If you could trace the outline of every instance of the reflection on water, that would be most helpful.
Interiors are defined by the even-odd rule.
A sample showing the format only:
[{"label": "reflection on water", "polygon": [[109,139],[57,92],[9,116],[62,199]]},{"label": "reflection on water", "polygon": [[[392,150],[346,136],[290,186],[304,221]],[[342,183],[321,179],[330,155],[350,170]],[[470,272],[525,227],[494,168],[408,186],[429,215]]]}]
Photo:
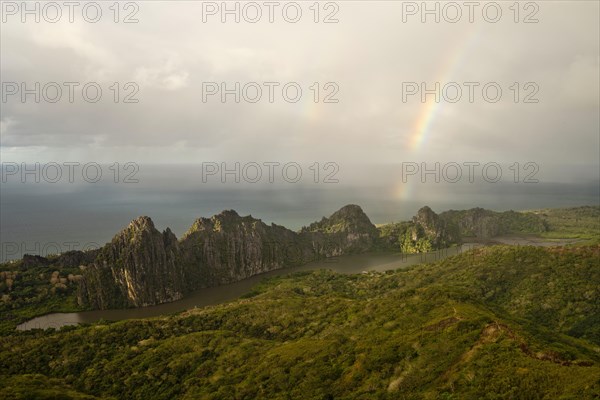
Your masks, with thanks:
[{"label": "reflection on water", "polygon": [[293,272],[322,269],[327,269],[340,273],[354,274],[366,271],[383,271],[404,268],[418,263],[433,262],[470,249],[481,244],[465,244],[460,246],[423,254],[375,253],[341,256],[310,263],[302,266],[282,269],[268,272],[237,282],[217,287],[202,289],[190,294],[184,299],[169,303],[141,308],[112,310],[100,310],[71,313],[53,313],[38,317],[19,325],[16,329],[21,330],[56,328],[81,323],[91,323],[102,319],[114,321],[127,319],[151,317],[179,312],[191,308],[217,304],[232,300],[250,291],[252,287],[266,278],[288,274]]}]

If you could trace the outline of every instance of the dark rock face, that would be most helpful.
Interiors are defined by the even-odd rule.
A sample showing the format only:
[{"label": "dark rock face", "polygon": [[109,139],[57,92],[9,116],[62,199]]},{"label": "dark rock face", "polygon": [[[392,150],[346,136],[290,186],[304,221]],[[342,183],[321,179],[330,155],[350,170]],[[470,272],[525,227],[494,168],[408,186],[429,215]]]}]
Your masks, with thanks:
[{"label": "dark rock face", "polygon": [[336,256],[344,254],[364,252],[372,249],[379,235],[377,230],[360,207],[356,205],[347,205],[336,212],[328,218],[324,217],[321,221],[313,223],[301,230],[301,235],[305,241],[311,242],[313,251],[320,257],[327,257]]},{"label": "dark rock face", "polygon": [[274,224],[269,226],[250,216],[242,217],[230,209],[210,218],[199,218],[179,242],[169,229],[162,233],[158,232],[149,217],[141,217],[133,221],[100,251],[94,262],[88,264],[83,273],[84,277],[79,288],[79,302],[95,308],[137,307],[162,303],[180,299],[185,293],[204,287],[214,286],[237,281],[258,274],[273,270],[306,263],[321,258],[370,250],[378,235],[376,228],[358,206],[351,205],[343,208],[332,215],[298,233]]},{"label": "dark rock face", "polygon": [[236,281],[258,274],[288,266],[302,264],[312,259],[312,254],[301,246],[296,233],[281,226],[273,225],[269,226],[251,216],[241,217],[234,211],[230,210],[209,218],[202,218],[197,220],[181,240],[181,249],[183,261],[189,274],[189,280],[195,288],[213,286]]},{"label": "dark rock face", "polygon": [[399,249],[405,253],[426,252],[461,243],[461,236],[491,237],[510,232],[544,232],[547,228],[544,221],[536,215],[511,212],[498,213],[478,208],[464,211],[448,211],[438,215],[425,205],[412,220],[376,228],[358,205],[348,205],[297,232],[275,224],[268,225],[250,216],[242,217],[230,209],[210,218],[201,218],[196,221],[182,239],[178,240],[168,228],[162,233],[157,230],[149,217],[140,217],[134,220],[101,249],[84,251],[71,251],[47,258],[29,255],[23,257],[22,266],[57,265],[72,267],[81,266],[84,278],[79,281],[78,299],[81,304],[97,309],[147,306],[173,301],[196,289],[230,283],[269,271],[302,264],[324,258],[379,249]]},{"label": "dark rock face", "polygon": [[101,309],[126,306],[139,307],[173,301],[183,297],[185,277],[182,265],[179,259],[179,245],[175,236],[169,229],[162,233],[155,228],[151,219],[147,217],[140,217],[130,223],[128,227],[115,236],[101,251],[94,263],[84,270],[84,281],[80,288],[80,298],[82,302]]},{"label": "dark rock face", "polygon": [[410,253],[428,252],[461,243],[463,237],[491,238],[500,235],[519,232],[534,233],[544,232],[548,229],[544,220],[535,214],[510,211],[504,212],[496,212],[479,208],[458,211],[450,210],[437,215],[427,205],[419,210],[417,214],[411,221],[388,225],[380,229],[380,241],[388,247],[400,247],[401,252]]},{"label": "dark rock face", "polygon": [[473,236],[481,238],[488,238],[497,236],[503,233],[503,228],[495,214],[491,211],[480,208],[475,208],[470,210],[454,212],[455,211],[448,211],[442,216],[447,220],[454,220],[457,224],[461,233],[465,236]]},{"label": "dark rock face", "polygon": [[451,246],[452,244],[461,244],[461,238],[457,228],[454,224],[441,219],[430,207],[426,206],[419,210],[417,214],[411,221],[402,223],[396,224],[381,229],[381,241],[386,245],[400,247],[400,250],[405,253],[418,253],[427,252]]},{"label": "dark rock face", "polygon": [[450,223],[442,219],[427,206],[425,206],[420,209],[415,217],[413,217],[413,222],[416,226],[420,227],[434,248],[437,249],[446,247],[452,244],[457,244],[461,242],[460,236],[458,230]]}]

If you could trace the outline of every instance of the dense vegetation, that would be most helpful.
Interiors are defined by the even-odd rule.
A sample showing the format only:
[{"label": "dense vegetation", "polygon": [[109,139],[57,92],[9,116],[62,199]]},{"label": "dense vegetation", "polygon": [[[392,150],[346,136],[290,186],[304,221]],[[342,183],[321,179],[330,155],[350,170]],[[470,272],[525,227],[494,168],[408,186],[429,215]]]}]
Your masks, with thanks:
[{"label": "dense vegetation", "polygon": [[60,265],[55,263],[49,264],[32,262],[29,266],[27,262],[21,262],[0,264],[0,336],[12,333],[17,325],[36,316],[52,312],[68,312],[84,310],[78,304],[76,299],[77,283],[81,277],[79,268]]},{"label": "dense vegetation", "polygon": [[455,211],[455,210],[446,211],[440,214],[440,218],[449,225],[456,226],[459,231],[461,236],[466,237],[490,238],[496,236],[509,234],[526,233],[533,233],[538,234],[548,231],[547,223],[535,213],[519,212],[513,211],[497,212],[480,208],[473,208],[475,209]]},{"label": "dense vegetation", "polygon": [[544,219],[548,226],[549,230],[541,235],[549,238],[571,238],[584,239],[591,243],[596,243],[600,242],[600,206],[584,206],[572,208],[535,210],[531,212],[539,216]]},{"label": "dense vegetation", "polygon": [[[465,240],[474,240],[493,241],[493,237],[508,235],[529,235],[550,240],[557,239],[576,239],[587,244],[600,244],[600,206],[583,206],[571,208],[547,209],[519,212],[512,211],[498,212],[478,208],[457,211],[453,210],[442,212],[439,216],[426,207],[420,210],[418,215],[413,220],[379,225],[380,246],[389,249],[396,249],[406,253],[423,253],[457,244]],[[428,218],[424,218],[421,212],[427,208]]]},{"label": "dense vegetation", "polygon": [[498,246],[478,249],[434,263],[402,270],[356,275],[341,275],[326,271],[307,272],[268,280],[238,301],[158,318],[64,328],[60,331],[30,331],[3,338],[0,344],[0,398],[85,398],[83,394],[101,397],[149,399],[440,399],[590,399],[600,397],[600,246],[580,246],[549,248]]},{"label": "dense vegetation", "polygon": [[385,225],[380,228],[380,234],[382,238],[390,238],[391,248],[408,254],[429,252],[437,249],[431,237],[429,237],[422,226],[413,224],[409,222],[402,222],[398,223],[393,223]]},{"label": "dense vegetation", "polygon": [[380,241],[380,246],[398,250],[404,253],[424,253],[459,244],[465,239],[489,240],[497,236],[513,234],[533,234],[538,235],[548,230],[548,224],[541,215],[531,212],[525,213],[512,211],[498,212],[477,208],[458,211],[454,210],[446,211],[438,215],[426,205],[419,210],[416,216],[412,220],[382,225],[378,228]]}]

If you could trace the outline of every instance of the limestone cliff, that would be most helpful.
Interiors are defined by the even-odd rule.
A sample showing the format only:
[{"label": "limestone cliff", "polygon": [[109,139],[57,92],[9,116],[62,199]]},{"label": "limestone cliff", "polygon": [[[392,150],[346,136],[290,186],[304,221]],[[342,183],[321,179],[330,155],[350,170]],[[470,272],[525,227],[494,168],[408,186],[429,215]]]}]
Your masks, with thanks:
[{"label": "limestone cliff", "polygon": [[101,249],[97,258],[85,267],[79,289],[79,302],[94,308],[136,307],[163,303],[179,299],[186,293],[200,288],[214,286],[237,281],[260,273],[306,263],[321,258],[371,250],[377,237],[377,230],[359,206],[349,205],[298,233],[274,224],[268,225],[250,216],[240,217],[235,211],[229,210],[209,218],[198,218],[179,242],[169,229],[160,234],[149,217],[141,217],[133,221],[109,243]]},{"label": "limestone cliff", "polygon": [[380,246],[389,249],[399,249],[406,253],[417,253],[431,251],[462,243],[463,238],[474,237],[485,239],[501,235],[515,233],[540,233],[548,230],[546,222],[538,215],[531,213],[522,213],[513,211],[499,212],[477,208],[457,211],[453,210],[443,212],[438,215],[426,205],[409,221],[384,225],[378,228]]},{"label": "limestone cliff", "polygon": [[303,239],[311,243],[312,250],[320,257],[329,257],[345,254],[363,252],[372,250],[378,236],[377,230],[362,209],[356,205],[347,205],[336,212],[328,218],[324,217],[321,221],[313,223],[307,227],[304,227],[300,232]]},{"label": "limestone cliff", "polygon": [[183,266],[179,260],[179,244],[174,234],[168,229],[162,233],[157,230],[149,217],[139,217],[131,222],[128,226],[114,237],[111,242],[104,246],[94,262],[87,266],[84,271],[84,279],[81,284],[79,294],[81,302],[100,309],[130,306],[138,307],[167,302],[179,299],[183,296],[185,277]]},{"label": "limestone cliff", "polygon": [[210,218],[197,219],[181,241],[182,260],[188,273],[188,280],[194,288],[212,286],[237,281],[261,273],[307,262],[314,258],[306,246],[302,246],[296,233],[281,226],[273,224],[269,226],[261,221],[250,216],[242,217],[232,210],[228,210]]},{"label": "limestone cliff", "polygon": [[80,303],[96,309],[145,306],[173,301],[196,289],[230,283],[269,271],[307,263],[322,258],[369,251],[376,249],[393,249],[408,253],[426,252],[460,243],[462,236],[490,237],[514,231],[540,232],[546,230],[545,222],[535,215],[512,212],[498,213],[481,209],[445,212],[439,215],[425,205],[412,220],[376,228],[358,205],[347,205],[331,215],[296,232],[275,224],[268,225],[250,216],[241,216],[231,209],[209,218],[198,218],[180,241],[168,228],[162,233],[157,230],[149,217],[140,217],[134,220],[101,249],[84,252],[69,252],[51,259],[32,256],[24,256],[24,263],[62,263],[66,265],[82,265],[83,277],[79,282],[78,297]]},{"label": "limestone cliff", "polygon": [[416,253],[427,252],[448,247],[461,242],[461,238],[456,227],[442,219],[428,206],[424,206],[418,211],[416,216],[407,224],[405,229],[399,236],[399,243],[402,252],[409,253]]},{"label": "limestone cliff", "polygon": [[433,247],[437,249],[447,247],[453,244],[457,244],[461,242],[461,238],[458,230],[455,224],[444,220],[429,207],[425,206],[420,209],[415,217],[413,217],[413,223],[417,226],[421,228],[427,238],[431,243]]}]

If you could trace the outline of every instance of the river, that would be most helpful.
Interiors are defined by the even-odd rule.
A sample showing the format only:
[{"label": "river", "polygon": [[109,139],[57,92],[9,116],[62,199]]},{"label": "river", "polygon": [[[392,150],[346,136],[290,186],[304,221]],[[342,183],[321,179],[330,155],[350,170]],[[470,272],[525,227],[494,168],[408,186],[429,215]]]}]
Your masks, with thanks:
[{"label": "river", "polygon": [[183,299],[168,303],[148,307],[110,310],[99,310],[68,313],[52,313],[34,318],[17,326],[17,330],[23,330],[55,328],[83,323],[92,323],[102,319],[113,321],[128,319],[145,318],[175,313],[191,308],[217,304],[233,300],[250,291],[252,287],[259,283],[265,278],[289,274],[294,272],[323,269],[327,269],[340,273],[353,274],[365,271],[383,271],[403,268],[420,263],[437,261],[449,256],[463,252],[481,244],[467,243],[459,246],[428,253],[417,254],[385,253],[370,253],[335,257],[306,264],[301,266],[281,269],[257,275],[241,281],[216,287],[201,289],[189,294]]}]

